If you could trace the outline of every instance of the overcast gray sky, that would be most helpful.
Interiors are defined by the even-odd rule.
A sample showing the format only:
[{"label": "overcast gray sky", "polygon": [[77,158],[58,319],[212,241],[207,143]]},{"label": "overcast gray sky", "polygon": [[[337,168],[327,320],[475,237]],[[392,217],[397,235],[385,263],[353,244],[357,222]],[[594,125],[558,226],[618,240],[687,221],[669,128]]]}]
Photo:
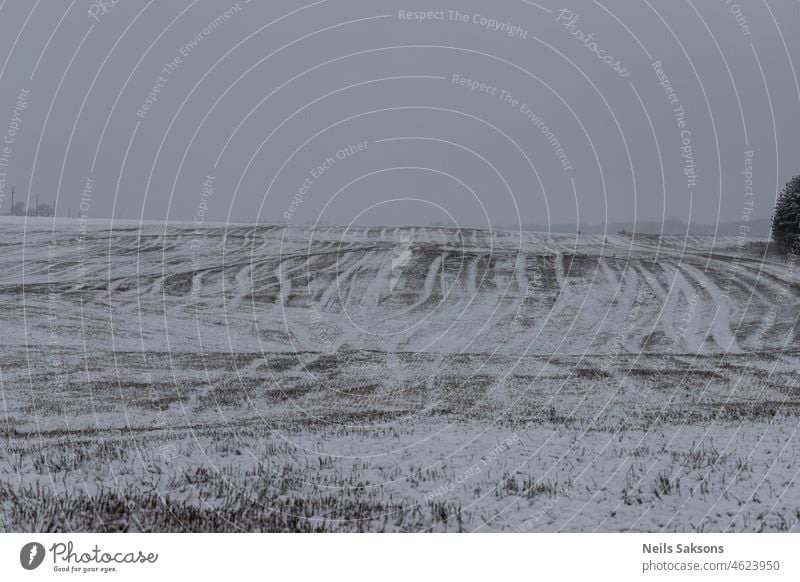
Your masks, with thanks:
[{"label": "overcast gray sky", "polygon": [[[456,223],[469,225],[676,219],[705,223],[739,221],[750,200],[754,217],[769,217],[778,187],[800,170],[800,90],[794,68],[800,61],[800,4],[794,1],[587,1],[407,2],[364,0],[238,2],[120,0],[103,8],[90,0],[0,1],[0,132],[12,140],[0,161],[3,214],[8,213],[12,183],[19,199],[38,192],[43,200],[57,199],[58,215],[83,211],[90,218],[111,217],[181,220],[397,224]],[[746,195],[745,169],[752,151],[752,196]],[[421,22],[413,11],[432,11]]]}]

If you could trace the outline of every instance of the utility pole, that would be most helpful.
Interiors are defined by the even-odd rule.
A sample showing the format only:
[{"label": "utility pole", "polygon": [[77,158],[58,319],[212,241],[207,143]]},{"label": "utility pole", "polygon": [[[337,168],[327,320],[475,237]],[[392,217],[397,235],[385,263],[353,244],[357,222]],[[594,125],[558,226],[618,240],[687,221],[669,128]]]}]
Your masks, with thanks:
[{"label": "utility pole", "polygon": [[39,194],[37,191],[36,196],[36,206],[34,215],[37,216],[39,215]]},{"label": "utility pole", "polygon": [[10,215],[14,215],[15,212],[14,207],[15,187],[13,186],[12,186],[11,191],[11,196],[12,200],[11,205],[11,210]]}]

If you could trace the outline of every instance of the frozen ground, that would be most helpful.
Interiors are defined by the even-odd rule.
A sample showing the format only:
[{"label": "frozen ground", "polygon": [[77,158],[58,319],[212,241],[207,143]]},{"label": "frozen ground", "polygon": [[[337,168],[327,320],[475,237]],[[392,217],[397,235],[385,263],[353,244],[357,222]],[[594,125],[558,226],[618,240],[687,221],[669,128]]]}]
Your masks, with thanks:
[{"label": "frozen ground", "polygon": [[113,223],[90,223],[84,234],[78,221],[6,220],[0,225],[0,376],[3,446],[0,450],[0,530],[263,531],[783,531],[800,529],[799,397],[796,322],[800,297],[795,263],[764,254],[765,244],[713,237],[577,236],[428,228],[304,228]]}]

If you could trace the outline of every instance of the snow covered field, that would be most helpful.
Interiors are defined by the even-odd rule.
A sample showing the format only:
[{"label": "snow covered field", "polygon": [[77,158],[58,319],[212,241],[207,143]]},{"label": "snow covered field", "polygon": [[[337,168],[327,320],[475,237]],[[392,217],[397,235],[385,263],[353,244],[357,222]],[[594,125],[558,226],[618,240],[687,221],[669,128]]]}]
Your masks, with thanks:
[{"label": "snow covered field", "polygon": [[799,271],[790,259],[764,255],[765,244],[732,238],[611,235],[558,235],[435,228],[377,228],[181,225],[60,221],[7,219],[0,226],[0,379],[3,446],[0,450],[0,530],[217,531],[796,531],[800,528],[800,400],[796,330]]}]

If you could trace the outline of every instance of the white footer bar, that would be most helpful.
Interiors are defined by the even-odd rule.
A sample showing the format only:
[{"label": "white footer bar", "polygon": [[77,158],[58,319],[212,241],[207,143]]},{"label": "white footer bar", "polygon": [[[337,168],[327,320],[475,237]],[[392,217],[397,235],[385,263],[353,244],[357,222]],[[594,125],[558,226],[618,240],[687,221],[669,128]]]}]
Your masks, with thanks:
[{"label": "white footer bar", "polygon": [[547,580],[555,579],[590,580],[800,580],[800,536],[793,534],[437,534],[431,535],[375,534],[0,534],[0,580],[166,580],[275,580],[347,580],[449,580]]}]

